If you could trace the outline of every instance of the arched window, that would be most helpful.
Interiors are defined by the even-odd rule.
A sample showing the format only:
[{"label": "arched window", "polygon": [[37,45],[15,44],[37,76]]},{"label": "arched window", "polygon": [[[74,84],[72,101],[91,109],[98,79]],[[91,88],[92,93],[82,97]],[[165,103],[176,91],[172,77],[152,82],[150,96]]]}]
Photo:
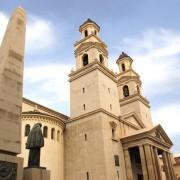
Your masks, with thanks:
[{"label": "arched window", "polygon": [[60,139],[60,131],[58,129],[57,134],[57,140],[59,143]]},{"label": "arched window", "polygon": [[83,66],[86,66],[89,62],[88,58],[88,54],[84,54],[82,58],[83,64]]},{"label": "arched window", "polygon": [[86,29],[85,31],[85,37],[89,36],[88,35],[88,31]]},{"label": "arched window", "polygon": [[104,59],[102,55],[100,53],[99,57],[100,63],[103,64],[104,64]]},{"label": "arched window", "polygon": [[55,129],[53,127],[51,130],[51,139],[55,139]]},{"label": "arched window", "polygon": [[125,68],[125,64],[120,65],[122,66],[122,71],[123,71],[127,70]]},{"label": "arched window", "polygon": [[43,128],[43,137],[47,138],[48,134],[48,128],[49,127],[45,126]]},{"label": "arched window", "polygon": [[129,89],[127,85],[123,86],[123,93],[124,97],[128,97],[129,95]]},{"label": "arched window", "polygon": [[30,125],[28,124],[26,124],[25,129],[25,136],[28,136],[30,132]]}]

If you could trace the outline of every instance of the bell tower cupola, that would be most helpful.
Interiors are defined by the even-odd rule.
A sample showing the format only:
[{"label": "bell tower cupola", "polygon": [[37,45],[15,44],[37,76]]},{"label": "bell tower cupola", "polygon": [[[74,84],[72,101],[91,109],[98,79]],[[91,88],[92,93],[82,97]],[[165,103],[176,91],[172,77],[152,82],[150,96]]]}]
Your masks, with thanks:
[{"label": "bell tower cupola", "polygon": [[82,39],[88,37],[90,35],[96,35],[98,38],[100,29],[99,25],[98,25],[93,21],[89,18],[79,27],[80,34],[81,32],[81,37]]},{"label": "bell tower cupola", "polygon": [[86,66],[96,61],[97,61],[104,66],[108,67],[108,53],[106,44],[102,41],[101,40],[99,36],[100,28],[100,26],[95,22],[88,18],[81,26],[80,24],[79,30],[81,34],[81,36],[80,40],[76,42],[74,46],[75,48],[76,67],[76,71],[77,70]]},{"label": "bell tower cupola", "polygon": [[129,119],[136,116],[137,120],[137,122],[139,118],[139,123],[142,124],[142,127],[152,127],[152,122],[150,108],[149,102],[142,94],[141,88],[142,82],[141,84],[140,76],[134,71],[132,66],[133,60],[129,55],[123,52],[122,53],[119,57],[116,62],[119,67],[119,73],[117,77],[117,84],[119,95],[119,100],[121,111],[121,116],[124,117],[129,117]]},{"label": "bell tower cupola", "polygon": [[119,71],[120,73],[128,70],[132,68],[132,63],[133,61],[130,56],[129,57],[126,53],[122,52],[122,53],[119,57],[116,62],[119,68]]}]

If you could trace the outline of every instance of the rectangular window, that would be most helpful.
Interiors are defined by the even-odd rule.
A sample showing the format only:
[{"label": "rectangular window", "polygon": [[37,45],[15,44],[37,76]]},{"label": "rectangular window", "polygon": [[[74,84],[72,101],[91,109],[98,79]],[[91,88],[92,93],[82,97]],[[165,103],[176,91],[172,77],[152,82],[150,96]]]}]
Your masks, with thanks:
[{"label": "rectangular window", "polygon": [[110,103],[110,110],[112,110],[112,105]]},{"label": "rectangular window", "polygon": [[119,166],[119,156],[118,155],[114,155],[115,166]]},{"label": "rectangular window", "polygon": [[84,111],[86,108],[85,104],[84,103],[83,105]]},{"label": "rectangular window", "polygon": [[119,171],[117,171],[117,176],[119,180]]},{"label": "rectangular window", "polygon": [[87,141],[87,134],[85,134],[85,141]]},{"label": "rectangular window", "polygon": [[89,172],[86,173],[87,180],[89,180]]},{"label": "rectangular window", "polygon": [[83,93],[85,93],[85,88],[83,88]]},{"label": "rectangular window", "polygon": [[108,88],[108,91],[110,95],[110,88]]}]

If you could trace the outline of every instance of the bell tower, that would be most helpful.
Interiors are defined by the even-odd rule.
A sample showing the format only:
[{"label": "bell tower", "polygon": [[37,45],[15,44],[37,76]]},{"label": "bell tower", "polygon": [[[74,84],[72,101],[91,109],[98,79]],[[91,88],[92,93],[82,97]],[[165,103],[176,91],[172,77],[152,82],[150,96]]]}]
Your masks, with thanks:
[{"label": "bell tower", "polygon": [[[70,87],[70,123],[66,124],[65,137],[65,170],[66,180],[87,179],[109,180],[112,179],[125,179],[124,157],[121,152],[122,151],[121,144],[119,141],[120,132],[119,130],[120,126],[119,122],[120,110],[116,76],[112,71],[108,69],[108,54],[107,47],[103,41],[99,37],[100,27],[92,20],[89,19],[80,26],[79,30],[81,34],[81,39],[75,43],[75,51],[76,69],[70,73],[69,77]],[[122,162],[120,166],[119,163],[115,163],[115,159],[118,162]],[[77,157],[77,154],[82,154]]]},{"label": "bell tower", "polygon": [[99,38],[99,34],[100,28],[95,22],[89,19],[80,26],[79,30],[81,34],[81,39],[74,44],[75,50],[76,70],[72,72],[69,76],[70,76],[70,101],[71,99],[70,107],[71,117],[76,117],[99,109],[103,109],[118,116],[120,115],[120,109],[118,99],[118,94],[116,80],[114,73],[108,69],[108,53],[106,44]]},{"label": "bell tower", "polygon": [[135,118],[141,126],[143,128],[148,127],[152,127],[152,122],[150,108],[149,101],[142,95],[141,88],[142,82],[141,84],[140,76],[133,70],[132,65],[133,61],[131,57],[126,54],[126,53],[122,52],[122,53],[117,60],[117,64],[119,68],[119,73],[117,78],[118,84],[119,99],[121,111],[121,116],[127,119],[125,120],[128,121],[132,123],[135,120],[132,118]]},{"label": "bell tower", "polygon": [[107,47],[104,42],[101,41],[99,37],[99,33],[100,29],[99,25],[98,25],[93,21],[91,19],[87,19],[79,28],[79,30],[81,34],[81,39],[77,42],[75,44],[75,51],[76,65],[76,69],[79,69],[95,61],[97,61],[107,67],[108,65],[107,58],[108,60],[108,54]]}]

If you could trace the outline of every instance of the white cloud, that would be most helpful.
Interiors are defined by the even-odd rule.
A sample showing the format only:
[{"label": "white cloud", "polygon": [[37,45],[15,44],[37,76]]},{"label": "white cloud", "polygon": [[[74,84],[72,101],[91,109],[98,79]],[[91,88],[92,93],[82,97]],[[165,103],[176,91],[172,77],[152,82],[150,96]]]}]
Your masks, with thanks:
[{"label": "white cloud", "polygon": [[152,116],[156,124],[161,124],[163,128],[168,132],[166,133],[173,134],[180,133],[179,125],[180,109],[180,104],[170,104],[159,108],[156,110],[152,112]]},{"label": "white cloud", "polygon": [[[28,88],[24,89],[27,90],[24,92],[25,96],[29,96],[29,94],[31,90],[32,93],[33,91],[32,98],[33,99],[42,99],[42,96],[46,101],[46,103],[52,104],[69,101],[69,90],[68,75],[70,72],[72,66],[70,65],[65,65],[59,64],[61,65],[52,65],[40,66],[25,68],[24,74],[24,78],[25,86],[30,88],[30,90]],[[33,89],[31,88],[29,87],[33,87]],[[51,94],[51,96],[48,95]]]},{"label": "white cloud", "polygon": [[[43,50],[46,52],[52,49],[56,44],[56,35],[55,28],[53,23],[49,21],[38,17],[33,15],[29,15],[27,19],[26,39],[26,54],[32,54],[38,52],[43,52]],[[0,44],[1,42],[3,37],[6,29],[9,18],[5,13],[1,12],[0,13]]]},{"label": "white cloud", "polygon": [[163,89],[162,93],[166,93],[172,91],[173,86],[179,79],[180,81],[179,67],[178,67],[180,55],[180,32],[175,32],[171,30],[160,29],[158,30],[148,30],[139,35],[135,37],[129,38],[124,38],[121,42],[119,47],[115,47],[119,50],[118,51],[123,50],[127,52],[134,60],[134,68],[140,75],[143,82],[144,91],[146,95],[151,96],[156,95],[160,92],[156,89]]},{"label": "white cloud", "polygon": [[5,32],[6,27],[8,22],[8,18],[4,13],[0,12],[0,44],[1,44],[2,39]]},{"label": "white cloud", "polygon": [[29,54],[33,52],[42,52],[42,50],[46,50],[46,51],[52,48],[53,48],[56,43],[56,35],[54,26],[50,21],[42,19],[38,17],[33,16],[29,16],[28,20],[26,36],[26,41],[27,53]]}]

